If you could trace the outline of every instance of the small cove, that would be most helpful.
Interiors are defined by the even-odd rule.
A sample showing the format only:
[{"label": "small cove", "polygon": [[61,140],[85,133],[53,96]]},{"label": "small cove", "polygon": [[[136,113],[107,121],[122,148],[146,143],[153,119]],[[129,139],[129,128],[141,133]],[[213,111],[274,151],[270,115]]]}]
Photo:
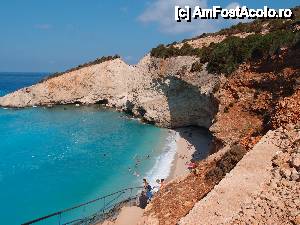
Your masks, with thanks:
[{"label": "small cove", "polygon": [[[6,224],[18,224],[56,211],[61,210],[128,187],[140,186],[142,178],[146,177],[152,182],[159,178],[165,178],[169,175],[176,151],[176,138],[178,134],[172,131],[141,123],[136,119],[128,118],[125,114],[104,108],[99,105],[77,107],[73,105],[66,105],[49,108],[42,107],[19,109],[6,109],[0,108],[0,164],[0,198],[2,202],[0,219]],[[46,74],[34,74],[28,73],[24,74],[14,73],[6,74],[0,73],[0,89],[1,95],[34,83],[41,79]],[[98,207],[79,210],[68,216],[72,219],[88,215]],[[42,224],[57,224],[57,218]]]}]

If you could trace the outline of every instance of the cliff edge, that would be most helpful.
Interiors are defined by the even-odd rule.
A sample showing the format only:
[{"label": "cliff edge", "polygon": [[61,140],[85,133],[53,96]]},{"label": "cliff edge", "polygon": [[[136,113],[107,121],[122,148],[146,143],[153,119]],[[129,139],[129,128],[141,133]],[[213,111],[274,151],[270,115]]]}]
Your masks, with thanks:
[{"label": "cliff edge", "polygon": [[0,105],[4,107],[50,106],[57,104],[70,104],[74,103],[89,104],[99,103],[122,110],[142,118],[146,121],[162,127],[177,127],[190,125],[203,126],[208,128],[211,124],[213,118],[217,111],[217,106],[214,98],[212,92],[218,81],[217,77],[204,71],[198,72],[190,72],[191,67],[197,58],[190,56],[182,56],[174,58],[164,59],[159,59],[151,57],[147,55],[135,66],[128,65],[119,58],[88,66],[47,79],[37,84],[17,91],[0,98]]}]

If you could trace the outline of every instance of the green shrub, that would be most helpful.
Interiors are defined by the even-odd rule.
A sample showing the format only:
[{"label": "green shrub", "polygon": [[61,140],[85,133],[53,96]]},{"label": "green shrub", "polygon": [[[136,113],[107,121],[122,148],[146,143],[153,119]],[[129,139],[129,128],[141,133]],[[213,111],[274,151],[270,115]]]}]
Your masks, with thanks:
[{"label": "green shrub", "polygon": [[[300,12],[300,7],[298,6],[292,9],[294,17],[290,20],[291,19],[272,19],[274,20],[266,19],[257,19],[251,22],[247,23],[239,23],[228,28],[223,29],[213,35],[231,35],[239,33],[244,33],[242,32],[251,33],[249,32],[259,33],[266,28],[271,32],[275,31],[286,30],[291,30],[291,25],[298,22],[299,24]],[[267,26],[266,27],[263,25],[267,24]]]},{"label": "green shrub", "polygon": [[184,43],[181,48],[175,48],[173,45],[169,46],[169,47],[162,44],[159,45],[151,50],[150,55],[153,57],[160,58],[164,58],[164,59],[172,57],[181,56],[200,56],[200,49],[198,48],[194,48],[190,45],[188,43]]},{"label": "green shrub", "polygon": [[168,47],[176,45],[178,43],[175,41],[170,44],[166,45],[166,47]]},{"label": "green shrub", "polygon": [[[195,56],[200,58],[199,63],[207,63],[207,70],[211,73],[218,73],[231,74],[242,63],[248,60],[260,60],[264,58],[267,58],[275,54],[278,54],[281,47],[291,47],[300,48],[300,37],[299,32],[293,33],[292,28],[299,23],[300,13],[300,7],[296,7],[292,10],[294,14],[294,18],[292,20],[284,19],[266,20],[268,19],[258,19],[248,23],[239,23],[229,28],[220,31],[214,34],[204,34],[192,39],[186,39],[182,41],[183,44],[181,48],[175,48],[173,44],[167,46],[161,45],[151,50],[151,56],[159,58],[166,58],[180,56]],[[219,43],[211,43],[208,47],[198,48],[194,48],[186,42],[188,41],[201,38],[210,35],[218,35],[220,34],[230,36]],[[252,32],[256,33],[243,39],[231,35],[244,32]],[[200,70],[200,66],[194,64],[190,70]],[[271,32],[265,35],[260,34],[263,29],[267,29]]]},{"label": "green shrub", "polygon": [[197,61],[193,63],[191,67],[191,70],[189,71],[194,72],[201,72],[203,67],[203,64],[199,61]]},{"label": "green shrub", "polygon": [[[278,53],[280,48],[286,46],[299,46],[299,41],[300,37],[299,32],[295,33],[289,30],[276,30],[278,31],[271,32],[265,35],[257,34],[250,35],[245,38],[241,38],[233,36],[227,38],[219,43],[212,43],[207,47],[203,47],[202,49],[194,48],[187,43],[184,43],[181,48],[175,48],[173,45],[168,47],[161,45],[151,50],[151,56],[159,58],[166,58],[180,56],[196,56],[200,58],[199,63],[192,66],[191,71],[202,71],[202,63],[207,63],[207,70],[211,73],[223,73],[227,75],[233,72],[242,63],[248,60],[258,60],[269,57]],[[241,28],[241,25],[237,26]]]},{"label": "green shrub", "polygon": [[179,55],[184,56],[200,56],[200,49],[198,48],[193,48],[190,44],[186,43],[185,42],[179,50]]},{"label": "green shrub", "polygon": [[299,35],[294,33],[290,31],[275,31],[265,35],[257,34],[251,35],[243,39],[241,38],[232,36],[227,38],[223,41],[216,44],[212,44],[208,47],[202,49],[200,55],[202,64],[208,62],[207,67],[208,72],[213,73],[220,73],[229,74],[233,72],[240,64],[248,60],[257,60],[271,56],[278,53],[278,51],[281,47],[295,45],[299,42]]},{"label": "green shrub", "polygon": [[250,32],[259,33],[263,29],[263,25],[262,27],[264,21],[259,19],[258,19],[254,21],[249,23],[241,23],[241,22],[228,28],[223,29],[216,33],[218,35],[233,35],[239,33],[252,33]]}]

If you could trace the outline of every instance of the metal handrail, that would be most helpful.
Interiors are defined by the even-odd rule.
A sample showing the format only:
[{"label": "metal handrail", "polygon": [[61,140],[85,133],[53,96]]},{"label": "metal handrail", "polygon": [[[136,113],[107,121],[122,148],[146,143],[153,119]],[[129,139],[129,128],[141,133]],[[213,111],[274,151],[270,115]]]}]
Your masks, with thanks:
[{"label": "metal handrail", "polygon": [[[63,210],[56,212],[50,214],[33,220],[24,223],[21,225],[28,225],[36,223],[56,216],[60,216],[65,213],[76,209],[90,204],[101,200],[105,200],[108,197],[115,196],[113,195],[120,194],[118,197],[109,202],[109,204],[113,202],[115,199],[119,198],[122,194],[126,193],[126,191],[130,190],[132,195],[132,191],[135,189],[141,189],[144,187],[132,187],[130,188],[123,189],[105,196],[99,197],[90,201],[83,203],[80,204]],[[97,211],[100,212],[102,211],[102,214],[104,214],[105,210],[109,209],[105,203],[104,206],[101,210]],[[79,221],[86,219],[87,218],[82,218],[84,219],[78,219],[64,224],[69,224],[74,222]],[[129,199],[123,200],[123,202],[127,201],[133,197],[131,195]],[[117,205],[121,203],[122,202],[119,202],[117,203],[113,205]]]}]

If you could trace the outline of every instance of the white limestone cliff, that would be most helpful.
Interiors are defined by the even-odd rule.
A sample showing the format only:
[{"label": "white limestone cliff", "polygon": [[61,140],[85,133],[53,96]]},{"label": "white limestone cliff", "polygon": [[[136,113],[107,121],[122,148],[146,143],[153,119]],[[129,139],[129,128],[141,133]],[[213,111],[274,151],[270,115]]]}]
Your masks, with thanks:
[{"label": "white limestone cliff", "polygon": [[59,104],[67,104],[78,103],[85,104],[106,103],[107,106],[132,113],[136,116],[140,117],[147,121],[162,127],[177,127],[191,125],[195,125],[209,127],[216,112],[217,108],[212,93],[213,89],[219,80],[216,77],[207,73],[204,68],[203,72],[191,73],[190,70],[192,63],[196,61],[196,58],[188,56],[183,56],[166,59],[151,58],[148,54],[136,66],[128,65],[120,59],[115,59],[98,64],[89,66],[51,78],[47,80],[32,86],[24,88],[0,98],[0,106],[5,107],[18,107],[45,106]]}]

